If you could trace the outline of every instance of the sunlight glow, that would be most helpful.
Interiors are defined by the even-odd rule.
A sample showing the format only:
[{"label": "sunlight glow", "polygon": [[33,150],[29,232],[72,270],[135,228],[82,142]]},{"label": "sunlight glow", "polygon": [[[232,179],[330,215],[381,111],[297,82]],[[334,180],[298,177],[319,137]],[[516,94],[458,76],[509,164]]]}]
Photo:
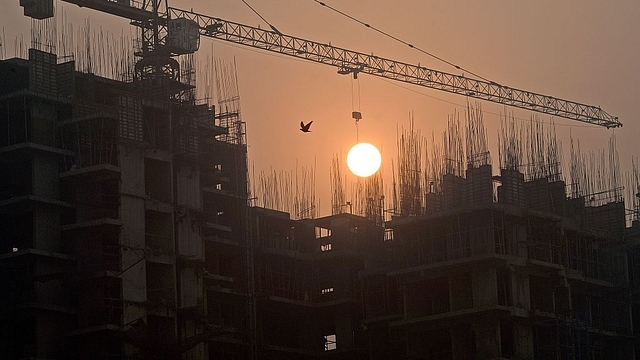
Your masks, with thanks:
[{"label": "sunlight glow", "polygon": [[352,173],[360,177],[367,177],[372,175],[377,172],[381,164],[381,155],[377,148],[369,143],[359,143],[352,147],[347,156],[347,164]]}]

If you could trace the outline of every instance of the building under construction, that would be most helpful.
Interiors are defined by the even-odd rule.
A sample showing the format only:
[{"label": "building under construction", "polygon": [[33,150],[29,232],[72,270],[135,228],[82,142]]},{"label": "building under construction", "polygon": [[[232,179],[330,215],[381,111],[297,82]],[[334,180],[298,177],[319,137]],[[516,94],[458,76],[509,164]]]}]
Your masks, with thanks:
[{"label": "building under construction", "polygon": [[333,204],[334,215],[320,218],[248,206],[247,155],[244,126],[232,97],[215,107],[195,101],[192,82],[159,77],[132,81],[111,79],[76,70],[75,61],[31,48],[26,59],[17,58],[0,61],[0,322],[0,357],[14,359],[634,359],[638,345],[636,330],[640,324],[640,234],[636,210],[629,228],[619,182],[602,180],[606,175],[616,179],[616,164],[609,167],[572,150],[570,185],[561,178],[561,159],[554,136],[535,126],[520,128],[505,120],[501,134],[499,175],[494,174],[479,109],[468,108],[465,133],[453,118],[441,143],[433,141],[430,150],[413,129],[399,139],[399,157],[393,199],[395,216],[385,223],[383,198],[352,199],[348,204],[365,204],[354,214],[340,203]]},{"label": "building under construction", "polygon": [[247,174],[244,126],[234,106],[214,107],[195,103],[192,84],[164,78],[133,81],[117,81],[76,70],[74,61],[61,61],[53,54],[31,49],[28,59],[14,58],[0,62],[1,164],[0,178],[2,301],[2,343],[0,353],[2,358],[72,359],[177,358],[183,355],[207,359],[207,343],[217,336],[236,334],[238,330],[221,323],[220,303],[234,291],[219,291],[219,282],[231,281],[245,297],[248,283],[224,276],[230,267],[237,267],[245,274]]},{"label": "building under construction", "polygon": [[164,79],[165,83],[115,80],[76,70],[74,61],[60,60],[53,54],[31,49],[27,59],[14,58],[0,62],[0,106],[1,140],[0,204],[1,328],[0,357],[10,359],[244,359],[307,358],[330,354],[335,358],[367,358],[358,274],[366,266],[370,242],[381,238],[382,229],[371,225],[367,219],[345,213],[317,220],[291,220],[285,212],[247,207],[247,152],[243,122],[233,98],[221,101],[218,107],[196,104],[190,83]]}]

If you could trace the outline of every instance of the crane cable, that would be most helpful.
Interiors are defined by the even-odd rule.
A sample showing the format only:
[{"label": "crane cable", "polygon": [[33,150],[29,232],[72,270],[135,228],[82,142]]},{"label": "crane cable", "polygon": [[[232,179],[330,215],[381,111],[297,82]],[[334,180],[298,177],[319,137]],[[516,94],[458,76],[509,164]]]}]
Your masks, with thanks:
[{"label": "crane cable", "polygon": [[392,35],[371,25],[360,20],[325,3],[321,1],[317,0],[312,0],[315,2],[345,17],[377,32],[383,35],[403,44],[424,54],[440,61],[457,69],[468,73],[478,78],[496,85],[497,83],[486,78],[469,70],[457,65],[438,56],[434,54],[428,52],[414,45]]},{"label": "crane cable", "polygon": [[[352,114],[355,121],[356,133],[356,142],[359,142],[358,124],[361,115],[357,117],[355,115],[356,113],[361,114],[360,109],[360,83],[358,78],[351,77],[351,87],[352,109]],[[354,82],[356,82],[357,88],[358,89],[354,89]],[[357,97],[357,108],[355,103],[356,99],[356,95]],[[356,93],[357,90],[357,94]]]}]

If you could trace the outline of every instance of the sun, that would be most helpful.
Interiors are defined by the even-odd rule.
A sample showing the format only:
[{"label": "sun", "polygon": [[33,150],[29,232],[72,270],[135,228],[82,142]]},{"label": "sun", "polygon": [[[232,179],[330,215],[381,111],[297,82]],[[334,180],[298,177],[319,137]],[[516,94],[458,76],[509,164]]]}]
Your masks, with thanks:
[{"label": "sun", "polygon": [[381,155],[377,148],[369,143],[359,143],[352,147],[347,156],[347,164],[352,173],[360,177],[367,177],[372,175],[377,172],[381,164]]}]

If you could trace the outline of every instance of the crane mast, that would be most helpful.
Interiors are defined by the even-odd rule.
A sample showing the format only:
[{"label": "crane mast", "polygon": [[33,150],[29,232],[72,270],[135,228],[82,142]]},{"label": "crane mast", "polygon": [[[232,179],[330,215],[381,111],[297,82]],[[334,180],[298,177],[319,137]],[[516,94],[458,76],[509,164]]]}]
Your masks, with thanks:
[{"label": "crane mast", "polygon": [[[598,106],[589,105],[502,85],[495,82],[476,79],[376,56],[283,34],[277,30],[271,31],[167,6],[166,0],[143,0],[137,7],[129,0],[60,0],[130,19],[132,23],[142,29],[142,51],[138,54],[141,58],[136,65],[136,79],[143,79],[159,75],[179,79],[179,64],[172,56],[195,52],[199,45],[200,35],[336,67],[339,74],[357,76],[362,73],[505,105],[609,128],[621,127],[622,123],[616,117],[609,114]],[[25,15],[38,18],[50,17],[54,14],[29,14],[25,5]],[[53,0],[23,0],[24,3]]]}]

